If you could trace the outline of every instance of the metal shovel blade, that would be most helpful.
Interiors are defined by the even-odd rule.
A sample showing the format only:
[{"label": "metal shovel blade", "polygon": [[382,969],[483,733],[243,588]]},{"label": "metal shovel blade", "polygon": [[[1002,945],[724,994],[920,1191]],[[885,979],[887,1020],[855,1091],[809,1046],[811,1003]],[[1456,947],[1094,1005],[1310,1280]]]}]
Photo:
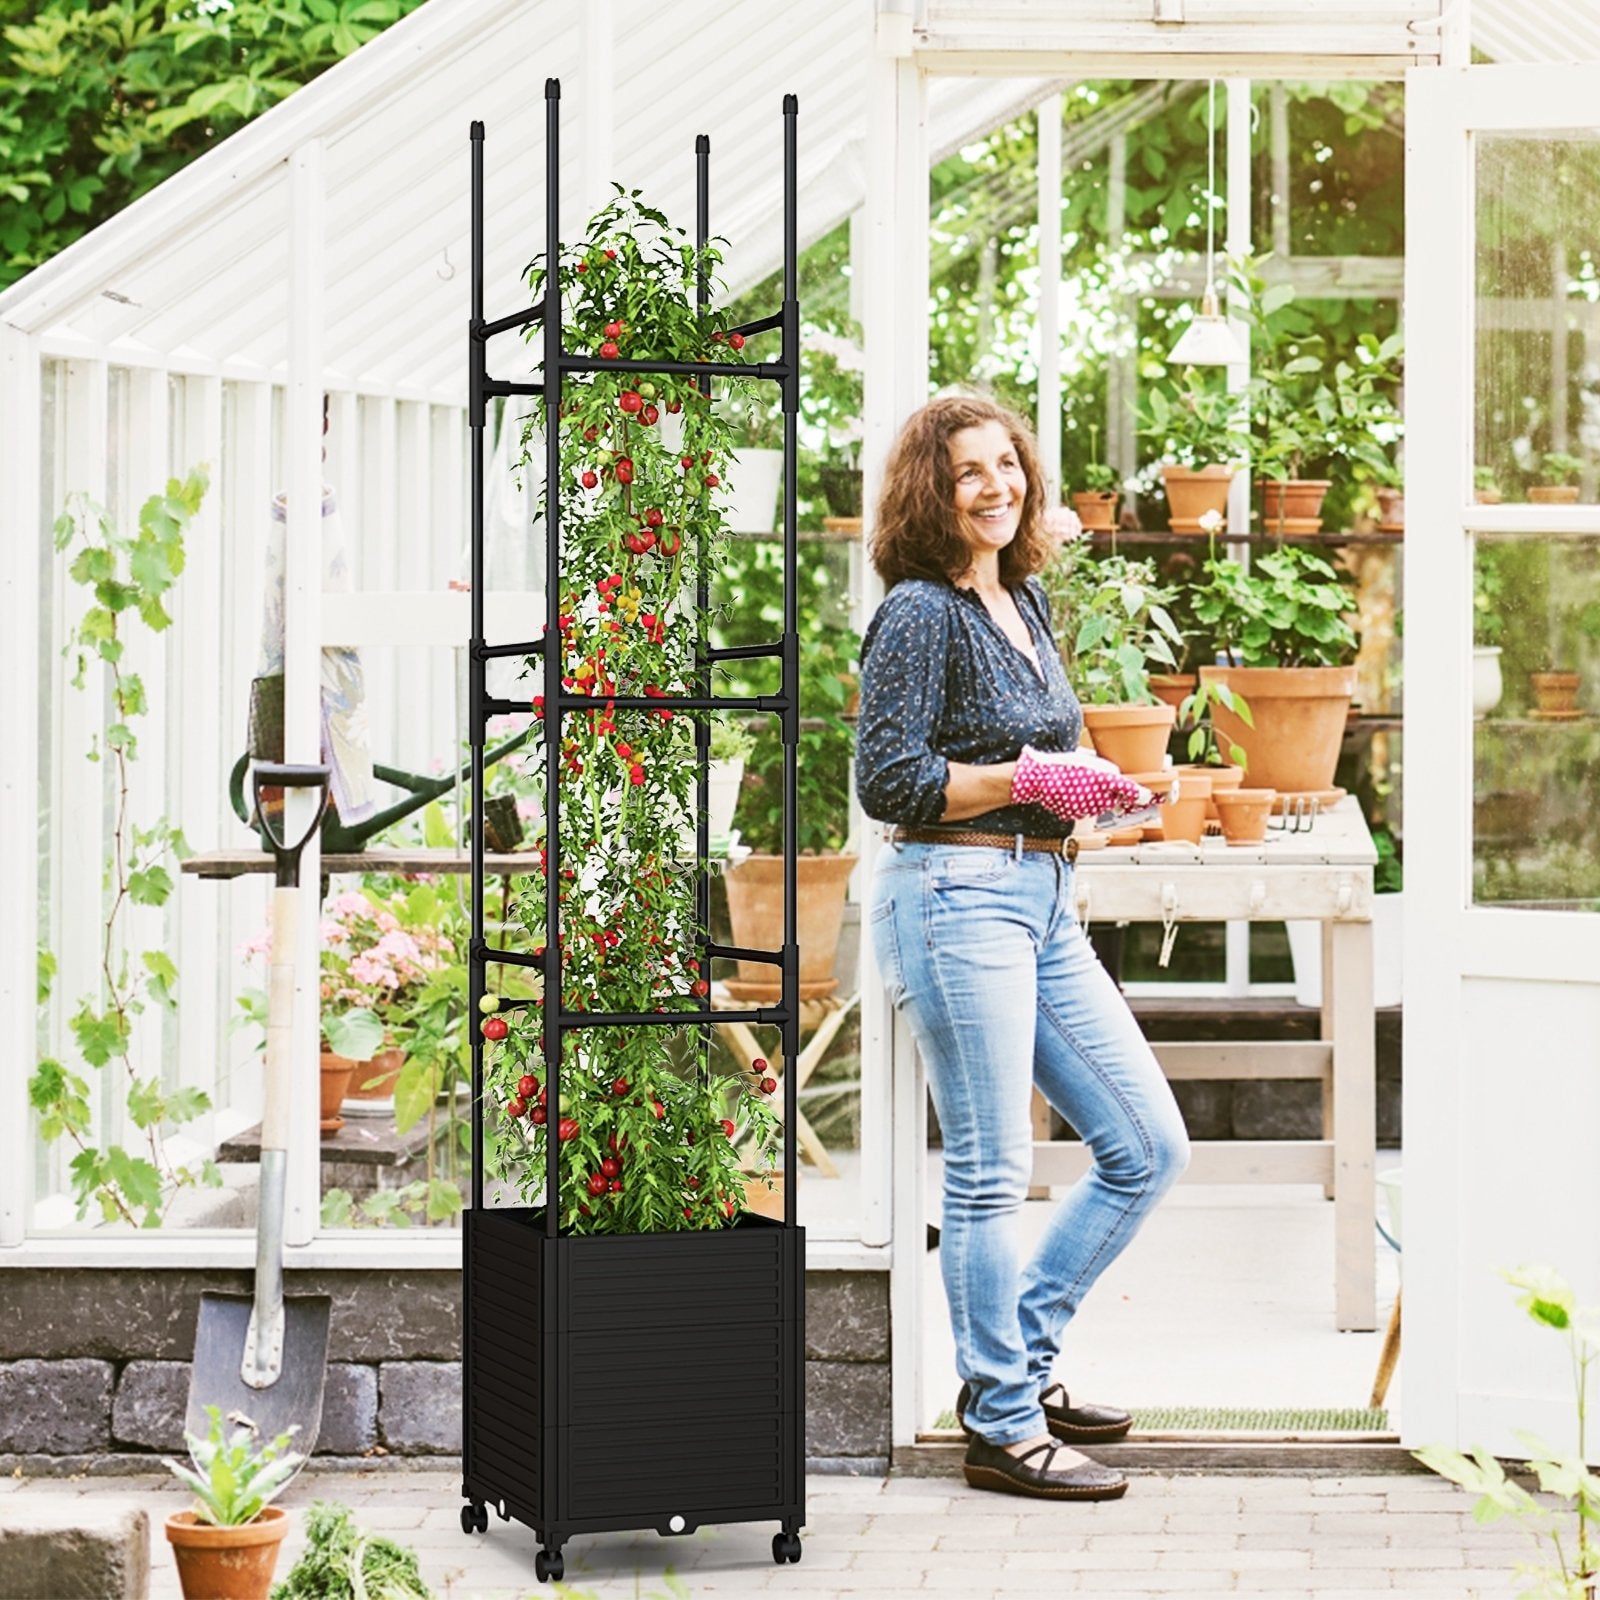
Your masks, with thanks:
[{"label": "metal shovel blade", "polygon": [[325,1383],[332,1299],[321,1295],[298,1295],[282,1297],[282,1354],[275,1376],[258,1388],[247,1382],[254,1296],[206,1292],[201,1295],[185,1429],[204,1438],[210,1427],[204,1408],[218,1405],[224,1417],[239,1411],[257,1426],[262,1444],[297,1426],[290,1448],[309,1457],[319,1434]]}]

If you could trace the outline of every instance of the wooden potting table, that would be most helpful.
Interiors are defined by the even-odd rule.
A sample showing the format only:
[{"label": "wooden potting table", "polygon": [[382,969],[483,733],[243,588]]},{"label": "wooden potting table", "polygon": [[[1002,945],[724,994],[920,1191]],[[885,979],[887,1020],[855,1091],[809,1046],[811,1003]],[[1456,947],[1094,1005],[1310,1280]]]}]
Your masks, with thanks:
[{"label": "wooden potting table", "polygon": [[[1300,833],[1270,831],[1261,846],[1230,847],[1219,836],[1198,846],[1164,842],[1080,852],[1074,885],[1080,920],[1158,922],[1169,928],[1195,922],[1315,920],[1322,924],[1323,995],[1319,1041],[1218,1041],[1152,1045],[1170,1080],[1307,1079],[1322,1085],[1323,1137],[1315,1140],[1196,1140],[1186,1181],[1209,1183],[1320,1183],[1335,1206],[1335,1311],[1340,1331],[1367,1331],[1376,1327],[1374,1154],[1376,1137],[1375,1040],[1371,926],[1375,849],[1356,800],[1347,797]],[[1082,1144],[1049,1140],[1048,1114],[1041,1124],[1036,1105],[1033,1183],[1068,1184],[1088,1169],[1088,1153]]]}]

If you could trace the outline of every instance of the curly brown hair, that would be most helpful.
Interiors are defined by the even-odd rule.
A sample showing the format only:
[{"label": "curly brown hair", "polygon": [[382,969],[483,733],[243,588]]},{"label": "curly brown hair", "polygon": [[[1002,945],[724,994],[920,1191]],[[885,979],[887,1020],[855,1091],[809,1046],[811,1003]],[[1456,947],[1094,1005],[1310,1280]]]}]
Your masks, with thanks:
[{"label": "curly brown hair", "polygon": [[999,579],[1010,589],[1045,567],[1055,555],[1055,543],[1042,526],[1046,492],[1033,432],[1018,414],[986,395],[956,393],[937,397],[907,419],[891,448],[868,554],[886,589],[911,577],[952,583],[971,566],[972,550],[960,531],[948,445],[954,433],[995,421],[1008,431],[1027,483],[1016,536],[999,553]]}]

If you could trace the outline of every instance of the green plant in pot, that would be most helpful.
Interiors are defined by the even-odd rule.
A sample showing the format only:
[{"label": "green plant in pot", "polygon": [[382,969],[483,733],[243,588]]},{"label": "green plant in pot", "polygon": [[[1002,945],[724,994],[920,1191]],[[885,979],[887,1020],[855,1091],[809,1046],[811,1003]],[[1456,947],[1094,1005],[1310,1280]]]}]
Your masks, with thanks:
[{"label": "green plant in pot", "polygon": [[863,435],[862,409],[865,357],[858,341],[839,333],[808,326],[802,333],[802,379],[799,418],[803,441],[816,459],[818,478],[829,515],[834,518],[859,518],[862,513],[862,472],[859,453]]},{"label": "green plant in pot", "polygon": [[1474,485],[1475,501],[1479,504],[1492,505],[1501,503],[1503,492],[1495,469],[1491,466],[1479,464],[1474,470]]},{"label": "green plant in pot", "polygon": [[[850,629],[817,628],[800,652],[802,724],[796,752],[797,915],[801,956],[800,993],[806,999],[830,994],[839,986],[834,971],[848,882],[858,857],[846,851],[849,810],[849,766],[855,734],[849,721],[857,688],[859,637]],[[741,839],[754,853],[724,875],[735,945],[774,950],[782,945],[782,747],[773,728],[758,739],[748,762],[737,811]],[[762,964],[740,962],[738,979],[729,981],[729,992],[750,1000],[778,996],[778,971]]]},{"label": "green plant in pot", "polygon": [[1551,451],[1541,455],[1538,473],[1538,482],[1528,487],[1529,503],[1542,504],[1576,504],[1580,494],[1579,482],[1584,464],[1581,459],[1565,452]]},{"label": "green plant in pot", "polygon": [[1121,490],[1120,478],[1115,469],[1099,460],[1097,447],[1098,429],[1092,423],[1089,427],[1090,439],[1090,458],[1082,472],[1083,488],[1072,495],[1073,506],[1085,531],[1111,531],[1117,527],[1117,508]]},{"label": "green plant in pot", "polygon": [[1163,456],[1161,471],[1168,501],[1171,532],[1200,535],[1206,532],[1202,519],[1208,511],[1226,515],[1228,493],[1237,465],[1248,453],[1247,417],[1241,397],[1228,392],[1219,379],[1210,379],[1188,366],[1171,392],[1159,386],[1151,389],[1140,422],[1139,435],[1153,442]]},{"label": "green plant in pot", "polygon": [[289,1521],[287,1513],[269,1503],[288,1486],[306,1459],[288,1449],[294,1429],[266,1443],[257,1443],[258,1431],[248,1419],[233,1417],[225,1420],[218,1406],[206,1406],[210,1429],[204,1438],[186,1433],[190,1465],[166,1458],[167,1467],[196,1494],[194,1508],[167,1517],[165,1535],[173,1547],[185,1600],[265,1600]]},{"label": "green plant in pot", "polygon": [[1551,659],[1544,670],[1528,674],[1535,701],[1533,716],[1546,720],[1573,720],[1583,715],[1577,701],[1583,678],[1577,670],[1583,641],[1600,641],[1600,602],[1592,601],[1580,607],[1568,606],[1560,609],[1555,616]]},{"label": "green plant in pot", "polygon": [[1149,686],[1152,665],[1175,670],[1184,641],[1170,613],[1176,590],[1159,582],[1153,563],[1116,554],[1098,555],[1082,543],[1068,548],[1041,575],[1054,616],[1060,619],[1061,656],[1067,675],[1083,705],[1085,725],[1098,752],[1132,775],[1159,772],[1177,712],[1173,705],[1160,699]]},{"label": "green plant in pot", "polygon": [[1217,639],[1223,663],[1200,667],[1201,684],[1219,683],[1248,702],[1250,722],[1223,704],[1213,705],[1211,716],[1217,735],[1241,748],[1252,785],[1276,790],[1281,795],[1316,794],[1330,802],[1340,796],[1332,783],[1355,681],[1354,663],[1359,641],[1348,617],[1353,605],[1346,578],[1319,554],[1296,546],[1281,546],[1257,556],[1253,569],[1224,558],[1210,558],[1191,598],[1196,615]]}]

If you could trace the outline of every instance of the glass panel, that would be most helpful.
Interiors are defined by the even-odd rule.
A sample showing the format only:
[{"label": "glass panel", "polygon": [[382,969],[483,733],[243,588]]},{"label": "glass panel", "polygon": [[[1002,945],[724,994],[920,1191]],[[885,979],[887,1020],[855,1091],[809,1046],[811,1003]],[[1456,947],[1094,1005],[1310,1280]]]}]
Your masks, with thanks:
[{"label": "glass panel", "polygon": [[1586,132],[1563,135],[1480,136],[1476,169],[1477,201],[1476,402],[1474,458],[1479,499],[1557,503],[1596,500],[1600,447],[1600,266],[1595,253],[1596,222],[1600,220],[1600,141]]},{"label": "glass panel", "polygon": [[1475,904],[1600,912],[1600,814],[1593,801],[1600,788],[1600,537],[1567,538],[1480,536],[1475,552],[1474,777],[1473,899]]}]

